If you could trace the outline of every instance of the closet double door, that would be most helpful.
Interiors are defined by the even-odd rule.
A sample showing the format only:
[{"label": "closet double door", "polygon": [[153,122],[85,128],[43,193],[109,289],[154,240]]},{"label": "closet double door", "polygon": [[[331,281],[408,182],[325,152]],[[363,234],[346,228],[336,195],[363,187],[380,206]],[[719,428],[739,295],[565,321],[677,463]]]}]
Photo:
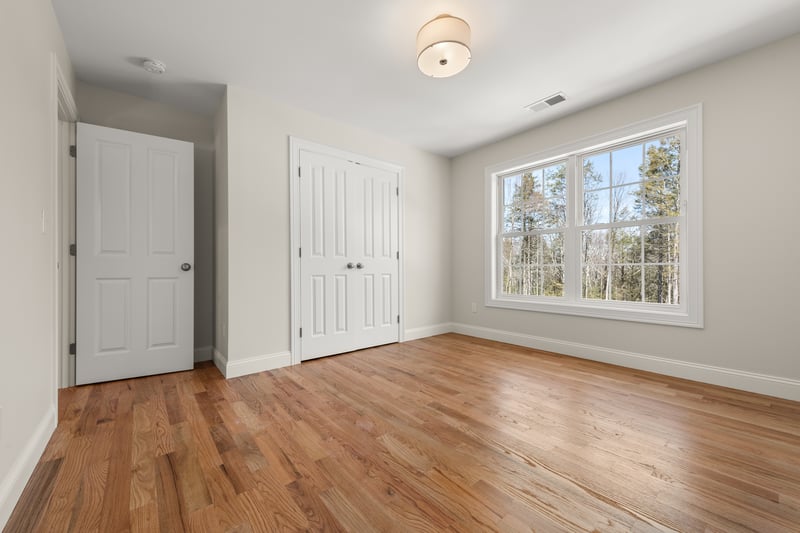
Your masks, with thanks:
[{"label": "closet double door", "polygon": [[302,361],[399,341],[399,171],[371,166],[343,157],[302,149],[299,154],[300,242],[299,250],[301,325],[300,344]]}]

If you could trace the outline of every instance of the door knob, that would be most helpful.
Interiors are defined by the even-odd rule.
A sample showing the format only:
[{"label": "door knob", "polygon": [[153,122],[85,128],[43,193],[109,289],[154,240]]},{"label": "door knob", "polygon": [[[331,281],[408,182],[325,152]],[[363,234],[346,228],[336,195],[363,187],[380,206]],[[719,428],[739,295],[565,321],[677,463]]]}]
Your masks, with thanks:
[{"label": "door knob", "polygon": [[188,271],[192,268],[190,263],[183,263],[180,268],[181,268],[182,271]]},{"label": "door knob", "polygon": [[356,268],[359,269],[363,269],[364,267],[364,265],[360,262],[356,264]]},{"label": "door knob", "polygon": [[349,269],[353,269],[355,266],[352,262],[348,262],[350,263],[347,263],[346,267]]}]

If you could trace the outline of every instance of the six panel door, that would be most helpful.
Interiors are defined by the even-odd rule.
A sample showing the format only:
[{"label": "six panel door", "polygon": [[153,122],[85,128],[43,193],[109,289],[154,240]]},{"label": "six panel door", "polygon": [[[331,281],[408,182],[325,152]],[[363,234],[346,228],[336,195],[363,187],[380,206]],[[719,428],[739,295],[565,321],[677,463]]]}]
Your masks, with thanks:
[{"label": "six panel door", "polygon": [[361,165],[349,160],[301,149],[300,160],[302,176],[300,180],[301,242],[300,280],[302,328],[301,348],[303,360],[394,342],[399,340],[398,313],[399,306],[398,257],[398,174],[389,170]]}]

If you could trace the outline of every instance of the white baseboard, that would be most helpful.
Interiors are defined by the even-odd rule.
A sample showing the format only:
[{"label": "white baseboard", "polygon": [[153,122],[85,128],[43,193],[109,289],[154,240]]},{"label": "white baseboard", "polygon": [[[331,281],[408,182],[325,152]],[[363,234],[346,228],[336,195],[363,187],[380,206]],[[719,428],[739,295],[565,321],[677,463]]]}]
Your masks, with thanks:
[{"label": "white baseboard", "polygon": [[215,365],[223,376],[225,376],[226,369],[227,365],[227,357],[222,353],[215,347],[212,349],[213,355],[213,361]]},{"label": "white baseboard", "polygon": [[0,531],[4,528],[27,483],[46,447],[57,423],[57,412],[55,406],[51,406],[44,418],[40,421],[33,434],[13,463],[10,470],[0,483]]},{"label": "white baseboard", "polygon": [[422,338],[453,332],[453,323],[443,323],[434,325],[415,328],[405,330],[403,341],[410,341]]},{"label": "white baseboard", "polygon": [[568,355],[640,370],[753,392],[796,401],[800,401],[800,380],[793,379],[695,363],[595,346],[459,323],[454,323],[452,331],[466,335]]},{"label": "white baseboard", "polygon": [[222,353],[215,349],[213,351],[213,359],[215,364],[226,379],[233,378],[278,368],[291,365],[291,355],[288,351],[262,355],[231,361]]},{"label": "white baseboard", "polygon": [[213,346],[204,346],[202,347],[196,347],[194,350],[194,362],[209,361],[213,359]]}]

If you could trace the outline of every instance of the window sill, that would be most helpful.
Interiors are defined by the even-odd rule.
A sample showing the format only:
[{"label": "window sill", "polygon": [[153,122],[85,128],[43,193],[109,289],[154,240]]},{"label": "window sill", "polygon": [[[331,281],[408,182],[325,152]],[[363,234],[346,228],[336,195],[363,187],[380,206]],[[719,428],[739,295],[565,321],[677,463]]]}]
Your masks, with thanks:
[{"label": "window sill", "polygon": [[671,306],[667,310],[663,304],[632,304],[603,302],[595,303],[587,301],[575,302],[568,302],[562,299],[554,299],[550,301],[508,297],[488,299],[485,305],[488,307],[548,313],[644,323],[695,328],[703,328],[702,318],[677,306]]}]

